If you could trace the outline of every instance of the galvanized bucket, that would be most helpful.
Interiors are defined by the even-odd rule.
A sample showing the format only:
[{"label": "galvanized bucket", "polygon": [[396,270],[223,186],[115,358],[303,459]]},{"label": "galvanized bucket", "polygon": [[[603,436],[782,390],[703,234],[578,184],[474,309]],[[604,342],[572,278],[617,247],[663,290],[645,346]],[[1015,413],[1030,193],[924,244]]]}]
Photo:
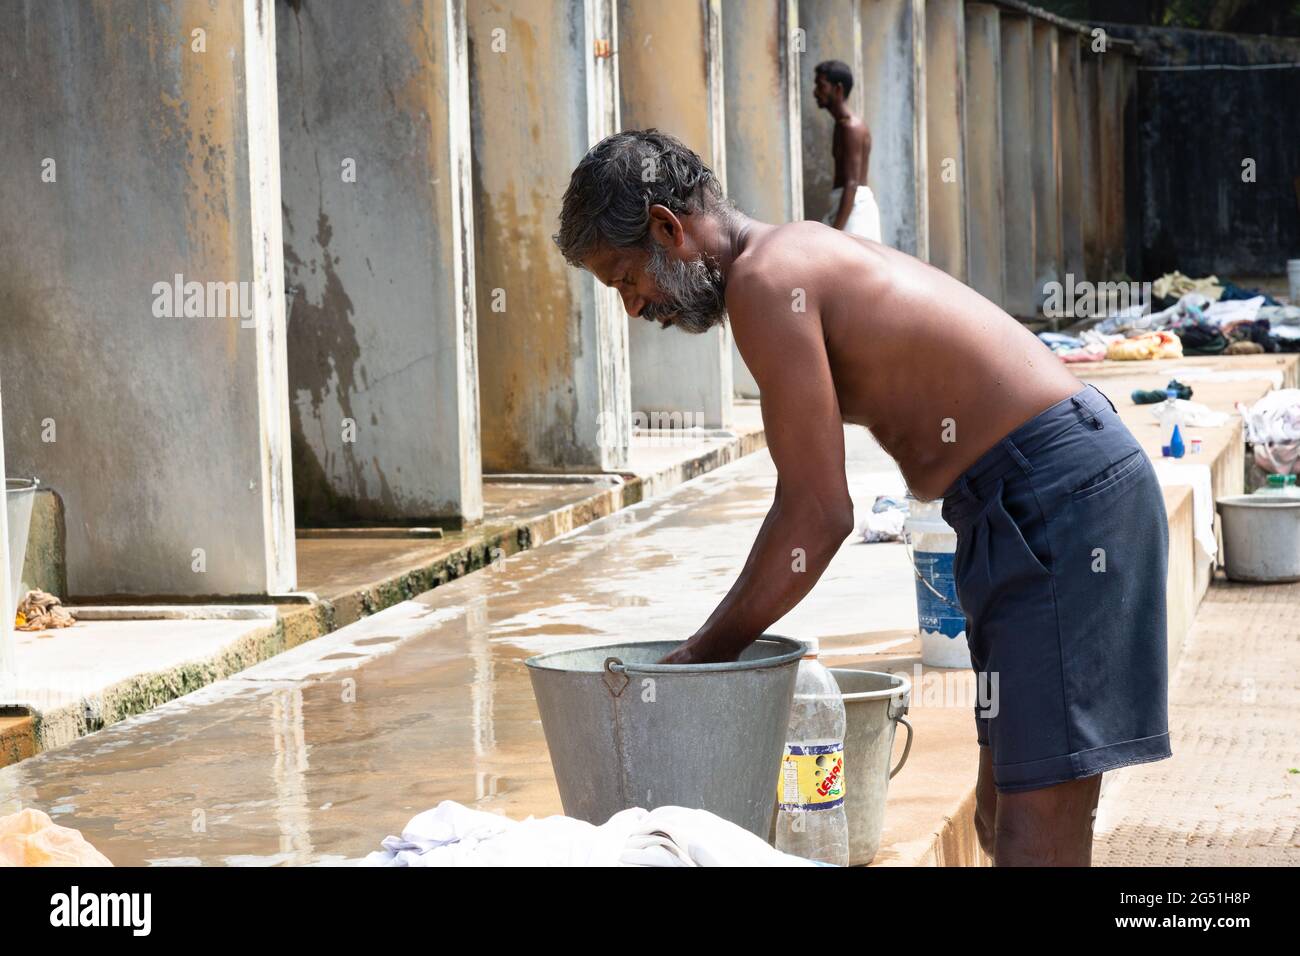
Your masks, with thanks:
[{"label": "galvanized bucket", "polygon": [[[845,771],[845,807],[849,830],[849,865],[865,865],[873,860],[880,846],[889,780],[901,770],[910,752],[914,730],[906,718],[911,684],[905,676],[845,668],[829,668],[843,695],[846,717],[844,763]],[[905,746],[896,768],[889,769],[898,722],[908,730]]]},{"label": "galvanized bucket", "polygon": [[1222,528],[1225,572],[1231,580],[1262,583],[1300,581],[1300,498],[1260,495],[1244,495],[1221,498],[1215,503],[1222,520]]},{"label": "galvanized bucket", "polygon": [[6,478],[6,499],[8,534],[7,544],[9,557],[10,591],[12,605],[10,617],[24,595],[18,593],[25,557],[35,496],[40,486],[39,480],[34,478],[26,479]]},{"label": "galvanized bucket", "polygon": [[631,643],[549,653],[526,660],[565,814],[599,825],[618,812],[631,807],[681,806],[706,810],[764,837],[772,814],[798,664],[805,646],[794,640],[768,635],[750,645],[736,662],[692,665],[662,665],[654,663],[679,645],[671,641]]}]

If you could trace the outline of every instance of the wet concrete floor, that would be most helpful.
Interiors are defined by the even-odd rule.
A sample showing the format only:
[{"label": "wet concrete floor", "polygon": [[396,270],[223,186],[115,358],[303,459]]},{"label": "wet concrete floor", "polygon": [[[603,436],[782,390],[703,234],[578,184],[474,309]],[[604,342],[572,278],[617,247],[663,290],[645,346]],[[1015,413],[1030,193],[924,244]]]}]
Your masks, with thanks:
[{"label": "wet concrete floor", "polygon": [[[689,482],[668,495],[622,511],[568,536],[436,589],[157,709],[0,771],[0,815],[33,806],[77,829],[118,865],[339,863],[363,857],[416,813],[449,799],[518,818],[562,812],[523,659],[533,654],[577,645],[689,637],[731,585],[768,507],[776,473],[765,451]],[[910,570],[900,545],[862,545],[849,540],[807,600],[770,630],[796,637],[817,636],[832,647],[881,647],[916,627]],[[859,510],[868,509],[875,494],[902,492],[897,472],[864,432],[847,428],[852,492]]]}]

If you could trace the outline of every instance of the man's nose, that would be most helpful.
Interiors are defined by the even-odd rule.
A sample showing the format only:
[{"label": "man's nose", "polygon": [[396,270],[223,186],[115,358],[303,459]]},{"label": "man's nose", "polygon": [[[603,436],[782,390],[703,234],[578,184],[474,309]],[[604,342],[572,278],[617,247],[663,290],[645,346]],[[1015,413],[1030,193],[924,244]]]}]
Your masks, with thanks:
[{"label": "man's nose", "polygon": [[620,292],[625,309],[628,315],[633,318],[637,318],[645,303],[644,297],[636,293]]}]

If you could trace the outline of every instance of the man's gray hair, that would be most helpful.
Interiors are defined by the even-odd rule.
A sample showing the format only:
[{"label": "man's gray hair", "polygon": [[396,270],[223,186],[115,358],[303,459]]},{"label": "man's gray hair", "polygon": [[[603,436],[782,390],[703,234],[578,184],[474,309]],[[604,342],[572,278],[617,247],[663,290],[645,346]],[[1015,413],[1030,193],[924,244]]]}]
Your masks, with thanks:
[{"label": "man's gray hair", "polygon": [[563,197],[559,231],[552,237],[569,263],[581,267],[582,260],[600,247],[644,247],[648,244],[650,207],[659,203],[678,215],[708,212],[727,218],[735,211],[713,172],[703,163],[698,155],[672,136],[654,129],[624,131],[607,137],[591,148],[576,167]]}]

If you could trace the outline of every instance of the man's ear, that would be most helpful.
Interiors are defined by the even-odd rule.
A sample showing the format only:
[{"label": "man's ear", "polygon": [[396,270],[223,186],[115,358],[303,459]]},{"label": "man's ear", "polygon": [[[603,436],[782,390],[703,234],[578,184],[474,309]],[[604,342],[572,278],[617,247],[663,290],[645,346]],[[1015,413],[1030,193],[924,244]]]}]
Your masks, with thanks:
[{"label": "man's ear", "polygon": [[666,248],[681,246],[684,241],[684,230],[681,222],[673,212],[662,204],[653,204],[648,211],[650,220],[649,231],[652,238]]}]

